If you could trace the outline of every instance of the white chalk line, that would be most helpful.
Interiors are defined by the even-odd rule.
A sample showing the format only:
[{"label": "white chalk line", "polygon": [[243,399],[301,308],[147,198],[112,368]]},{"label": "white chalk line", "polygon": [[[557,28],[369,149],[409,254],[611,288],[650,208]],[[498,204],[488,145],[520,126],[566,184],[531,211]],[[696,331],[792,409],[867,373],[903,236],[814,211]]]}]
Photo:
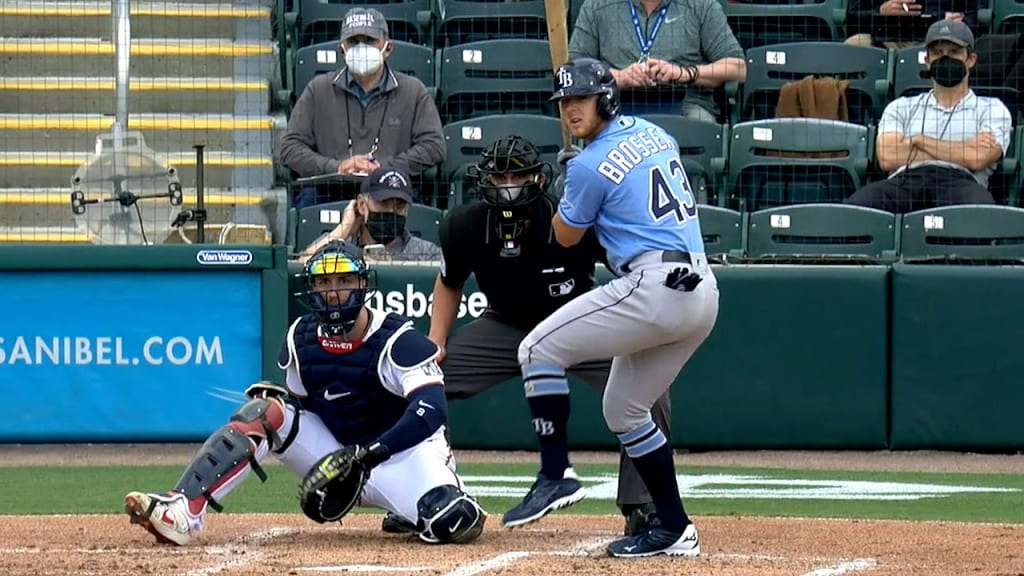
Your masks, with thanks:
[{"label": "white chalk line", "polygon": [[354,573],[366,572],[373,573],[392,573],[432,571],[435,568],[427,566],[411,566],[407,567],[399,566],[375,565],[357,565],[318,566],[302,567],[295,568],[296,571],[307,572],[324,572],[331,573],[335,572]]},{"label": "white chalk line", "polygon": [[488,559],[460,566],[445,574],[445,576],[473,576],[492,569],[505,567],[513,564],[519,560],[530,555],[530,552],[524,551],[512,551],[499,554]]},{"label": "white chalk line", "polygon": [[231,554],[236,556],[210,566],[191,570],[185,573],[185,576],[209,576],[231,568],[235,568],[247,565],[262,559],[262,554],[255,550],[250,550],[249,545],[254,545],[284,535],[297,532],[296,528],[272,527],[245,535],[239,538],[235,542],[230,544],[205,546],[200,550],[209,555],[220,555]]},{"label": "white chalk line", "polygon": [[817,569],[802,575],[803,576],[839,576],[850,573],[868,569],[878,566],[878,560],[871,558],[861,558],[840,562],[833,565]]}]

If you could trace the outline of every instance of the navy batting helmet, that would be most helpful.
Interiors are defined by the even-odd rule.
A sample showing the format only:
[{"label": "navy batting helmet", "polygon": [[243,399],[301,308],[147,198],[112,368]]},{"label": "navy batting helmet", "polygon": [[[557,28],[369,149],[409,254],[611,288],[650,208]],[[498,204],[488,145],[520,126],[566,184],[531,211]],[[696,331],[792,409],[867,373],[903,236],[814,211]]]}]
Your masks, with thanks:
[{"label": "navy batting helmet", "polygon": [[555,91],[550,100],[556,101],[568,96],[577,96],[600,95],[598,102],[598,112],[603,119],[610,120],[619,114],[620,109],[619,88],[608,66],[604,63],[598,60],[590,58],[582,58],[568,61],[557,70],[554,77]]}]

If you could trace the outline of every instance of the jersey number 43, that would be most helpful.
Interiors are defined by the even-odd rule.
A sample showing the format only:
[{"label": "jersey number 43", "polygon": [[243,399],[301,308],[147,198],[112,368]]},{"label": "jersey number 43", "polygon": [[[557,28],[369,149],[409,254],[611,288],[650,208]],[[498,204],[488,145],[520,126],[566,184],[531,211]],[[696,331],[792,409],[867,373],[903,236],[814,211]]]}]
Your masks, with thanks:
[{"label": "jersey number 43", "polygon": [[697,209],[692,189],[681,162],[678,158],[673,158],[667,163],[668,175],[659,164],[650,169],[650,196],[649,211],[655,222],[660,221],[671,215],[680,223],[684,222],[696,216]]}]

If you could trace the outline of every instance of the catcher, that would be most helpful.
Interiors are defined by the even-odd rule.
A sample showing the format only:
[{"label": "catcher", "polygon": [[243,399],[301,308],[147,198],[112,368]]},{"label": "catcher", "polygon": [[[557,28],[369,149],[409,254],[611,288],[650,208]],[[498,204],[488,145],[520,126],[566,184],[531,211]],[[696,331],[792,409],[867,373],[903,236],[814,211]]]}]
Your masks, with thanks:
[{"label": "catcher", "polygon": [[373,289],[376,272],[368,269],[359,249],[345,242],[332,242],[311,256],[304,267],[305,297],[312,311],[296,320],[288,330],[278,364],[287,374],[284,388],[265,381],[250,386],[246,393],[249,399],[202,445],[172,491],[164,493],[129,492],[124,503],[132,523],[145,527],[161,543],[184,545],[202,528],[207,507],[221,511],[220,502],[253,472],[264,481],[266,476],[259,463],[270,453],[301,478],[300,500],[303,513],[318,523],[338,521],[356,505],[380,508],[416,526],[420,539],[429,543],[469,543],[482,533],[486,515],[474,498],[464,492],[445,434],[447,408],[442,373],[435,360],[439,349],[402,316],[365,307],[366,292]]}]

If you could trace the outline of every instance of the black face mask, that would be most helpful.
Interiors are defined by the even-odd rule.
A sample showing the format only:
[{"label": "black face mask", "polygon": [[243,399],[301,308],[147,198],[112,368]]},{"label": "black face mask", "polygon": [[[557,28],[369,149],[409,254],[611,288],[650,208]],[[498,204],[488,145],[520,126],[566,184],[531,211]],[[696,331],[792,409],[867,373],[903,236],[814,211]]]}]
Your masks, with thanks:
[{"label": "black face mask", "polygon": [[967,77],[967,68],[964,62],[953,58],[949,56],[944,56],[931,63],[930,68],[931,78],[938,84],[944,87],[951,88],[960,84]]},{"label": "black face mask", "polygon": [[371,237],[377,242],[386,245],[405,234],[406,216],[391,212],[369,212],[366,219],[366,223],[367,229]]}]

